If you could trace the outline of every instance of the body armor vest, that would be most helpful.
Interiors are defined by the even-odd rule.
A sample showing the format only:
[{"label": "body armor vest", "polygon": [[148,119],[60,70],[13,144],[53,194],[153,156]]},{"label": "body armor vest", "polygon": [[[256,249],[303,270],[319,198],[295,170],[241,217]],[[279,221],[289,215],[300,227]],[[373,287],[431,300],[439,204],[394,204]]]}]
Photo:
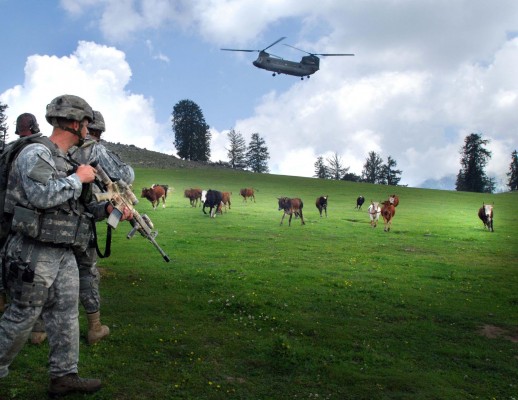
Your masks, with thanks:
[{"label": "body armor vest", "polygon": [[[44,209],[37,209],[29,202],[20,182],[21,176],[15,171],[10,171],[6,197],[5,212],[12,213],[13,217],[11,226],[12,230],[39,241],[67,247],[76,247],[83,250],[87,247],[91,236],[93,219],[91,214],[87,213],[84,206],[79,200],[71,199],[55,207]],[[53,175],[52,179],[68,177],[73,171],[73,166],[67,158],[55,146],[49,139],[47,143],[42,143],[51,151],[56,170]]]}]

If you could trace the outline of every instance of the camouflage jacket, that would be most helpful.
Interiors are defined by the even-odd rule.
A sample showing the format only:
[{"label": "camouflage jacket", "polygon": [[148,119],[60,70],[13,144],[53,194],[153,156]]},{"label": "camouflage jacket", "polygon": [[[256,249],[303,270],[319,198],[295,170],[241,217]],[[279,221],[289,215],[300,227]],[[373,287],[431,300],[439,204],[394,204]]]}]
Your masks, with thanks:
[{"label": "camouflage jacket", "polygon": [[[67,213],[84,213],[84,207],[78,201],[82,192],[82,185],[77,175],[72,172],[73,167],[65,154],[57,148],[54,155],[44,144],[30,144],[21,150],[13,163],[9,176],[5,202],[5,211],[12,213],[16,205],[31,209],[45,210],[45,212],[54,212],[63,211]],[[106,217],[105,203],[96,203],[87,209],[97,221]]]},{"label": "camouflage jacket", "polygon": [[102,144],[92,139],[85,142],[85,144],[79,148],[75,147],[69,151],[70,156],[77,162],[81,164],[89,164],[95,161],[99,163],[108,176],[113,180],[122,180],[128,184],[132,184],[135,177],[133,168],[122,161],[118,155],[110,151]]}]

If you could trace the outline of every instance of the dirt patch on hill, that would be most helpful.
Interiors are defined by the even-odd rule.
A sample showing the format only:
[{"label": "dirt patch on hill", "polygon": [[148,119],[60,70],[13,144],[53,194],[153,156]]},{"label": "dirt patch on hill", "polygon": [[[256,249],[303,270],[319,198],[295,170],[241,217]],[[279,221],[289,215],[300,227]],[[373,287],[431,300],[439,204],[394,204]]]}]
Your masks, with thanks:
[{"label": "dirt patch on hill", "polygon": [[518,343],[518,328],[514,328],[509,330],[497,326],[491,325],[486,324],[481,327],[479,331],[479,334],[490,339],[502,338],[503,339],[509,340],[515,343]]}]

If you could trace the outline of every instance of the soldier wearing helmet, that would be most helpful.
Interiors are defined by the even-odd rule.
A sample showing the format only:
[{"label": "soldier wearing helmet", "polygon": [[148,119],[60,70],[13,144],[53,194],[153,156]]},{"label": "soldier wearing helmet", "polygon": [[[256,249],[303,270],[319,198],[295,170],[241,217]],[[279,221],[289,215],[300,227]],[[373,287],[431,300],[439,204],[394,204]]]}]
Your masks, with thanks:
[{"label": "soldier wearing helmet", "polygon": [[[74,249],[85,250],[89,245],[92,222],[106,217],[113,209],[109,203],[96,203],[87,207],[81,196],[84,184],[93,182],[96,170],[88,165],[80,165],[75,169],[67,154],[69,149],[82,143],[88,132],[87,124],[93,120],[93,111],[84,99],[73,95],[56,96],[47,107],[46,119],[53,127],[51,136],[37,143],[31,143],[23,148],[12,163],[8,178],[4,210],[13,215],[10,233],[0,255],[5,261],[4,268],[7,272],[7,287],[12,301],[0,320],[0,379],[8,375],[8,368],[26,341],[36,320],[41,315],[44,321],[50,347],[49,358],[50,385],[48,391],[51,396],[67,394],[73,392],[91,393],[100,389],[102,383],[96,379],[83,379],[78,376],[79,344],[78,300],[79,294],[79,276]],[[132,213],[125,209],[122,219],[129,219]]]},{"label": "soldier wearing helmet", "polygon": [[38,133],[40,132],[39,126],[35,116],[30,113],[23,113],[18,116],[16,123],[16,128],[15,133],[21,137],[23,137]]},{"label": "soldier wearing helmet", "polygon": [[[93,344],[108,336],[110,331],[108,326],[100,324],[100,297],[99,286],[100,276],[97,266],[97,255],[95,245],[88,247],[85,251],[76,251],[76,258],[79,266],[80,284],[80,290],[79,299],[87,314],[88,326],[87,340],[89,344]],[[88,139],[83,146],[73,148],[69,153],[74,160],[81,164],[91,164],[95,160],[112,179],[122,180],[131,186],[134,179],[134,172],[131,166],[126,164],[114,153],[108,150],[100,141],[101,135],[105,130],[105,124],[103,116],[100,111],[93,111],[94,116],[93,121],[89,123],[88,128],[89,132]]]}]

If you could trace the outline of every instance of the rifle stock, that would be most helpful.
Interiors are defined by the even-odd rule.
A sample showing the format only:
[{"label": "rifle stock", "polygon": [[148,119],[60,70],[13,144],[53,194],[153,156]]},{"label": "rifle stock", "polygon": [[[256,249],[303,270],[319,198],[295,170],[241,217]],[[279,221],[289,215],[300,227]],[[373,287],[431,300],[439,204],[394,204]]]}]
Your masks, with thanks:
[{"label": "rifle stock", "polygon": [[155,239],[158,234],[150,218],[145,214],[141,214],[133,207],[139,202],[132,191],[130,185],[121,180],[113,182],[98,163],[92,163],[92,166],[96,169],[98,178],[102,183],[106,191],[101,193],[94,193],[96,201],[109,201],[113,205],[114,209],[108,218],[107,223],[115,230],[123,214],[124,206],[132,210],[133,218],[129,221],[132,226],[132,230],[128,233],[127,238],[130,240],[137,231],[144,237],[149,240],[162,256],[166,262],[170,262],[170,258],[158,244]]}]

